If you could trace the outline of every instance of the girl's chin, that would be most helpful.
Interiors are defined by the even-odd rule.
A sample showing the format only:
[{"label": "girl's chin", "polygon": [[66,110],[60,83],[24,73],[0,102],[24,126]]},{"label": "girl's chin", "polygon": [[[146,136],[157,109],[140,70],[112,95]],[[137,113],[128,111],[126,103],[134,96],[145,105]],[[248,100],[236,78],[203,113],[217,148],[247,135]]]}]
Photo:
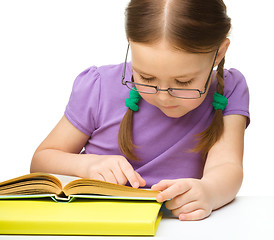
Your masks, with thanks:
[{"label": "girl's chin", "polygon": [[174,118],[179,118],[185,115],[187,112],[170,111],[169,109],[169,111],[165,109],[161,109],[161,110],[167,117]]}]

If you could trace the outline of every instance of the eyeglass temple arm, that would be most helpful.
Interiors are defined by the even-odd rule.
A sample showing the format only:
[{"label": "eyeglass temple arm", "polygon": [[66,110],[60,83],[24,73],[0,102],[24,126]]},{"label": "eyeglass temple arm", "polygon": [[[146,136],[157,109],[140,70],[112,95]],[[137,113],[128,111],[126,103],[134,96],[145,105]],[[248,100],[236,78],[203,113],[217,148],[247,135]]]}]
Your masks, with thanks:
[{"label": "eyeglass temple arm", "polygon": [[210,74],[209,75],[208,79],[206,83],[204,92],[201,92],[201,94],[205,93],[209,83],[209,80],[211,76],[215,63],[216,59],[218,54],[219,48],[218,48],[215,55],[214,60],[212,65]]},{"label": "eyeglass temple arm", "polygon": [[126,53],[126,58],[125,59],[123,72],[122,77],[122,84],[125,85],[125,83],[123,81],[125,77],[126,66],[128,53],[130,44],[128,42],[128,45]]}]

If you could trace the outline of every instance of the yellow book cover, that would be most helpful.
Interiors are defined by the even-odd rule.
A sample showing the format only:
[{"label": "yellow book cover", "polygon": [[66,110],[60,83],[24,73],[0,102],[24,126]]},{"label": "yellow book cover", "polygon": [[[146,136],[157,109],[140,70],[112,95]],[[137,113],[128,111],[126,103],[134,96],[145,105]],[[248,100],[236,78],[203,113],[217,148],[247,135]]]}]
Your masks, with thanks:
[{"label": "yellow book cover", "polygon": [[102,199],[98,200],[94,199],[77,199],[69,203],[59,203],[55,202],[50,199],[42,198],[44,199],[26,199],[6,200],[2,199],[0,202],[0,234],[27,234],[50,235],[155,235],[159,223],[163,213],[159,211],[162,204],[155,201],[125,200],[112,200]]}]

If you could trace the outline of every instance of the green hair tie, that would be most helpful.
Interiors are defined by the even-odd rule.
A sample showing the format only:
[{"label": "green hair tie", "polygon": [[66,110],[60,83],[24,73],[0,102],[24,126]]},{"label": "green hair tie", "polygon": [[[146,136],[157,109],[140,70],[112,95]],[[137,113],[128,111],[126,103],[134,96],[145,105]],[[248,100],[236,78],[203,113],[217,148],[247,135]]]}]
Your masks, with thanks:
[{"label": "green hair tie", "polygon": [[139,106],[137,105],[141,97],[139,93],[139,92],[133,90],[133,89],[137,90],[135,86],[132,90],[131,88],[129,99],[128,97],[125,101],[125,105],[133,111],[135,111],[135,112],[139,110]]},{"label": "green hair tie", "polygon": [[221,109],[223,111],[227,105],[228,104],[228,100],[225,96],[220,94],[216,92],[214,94],[214,99],[213,103],[212,103],[215,110]]}]

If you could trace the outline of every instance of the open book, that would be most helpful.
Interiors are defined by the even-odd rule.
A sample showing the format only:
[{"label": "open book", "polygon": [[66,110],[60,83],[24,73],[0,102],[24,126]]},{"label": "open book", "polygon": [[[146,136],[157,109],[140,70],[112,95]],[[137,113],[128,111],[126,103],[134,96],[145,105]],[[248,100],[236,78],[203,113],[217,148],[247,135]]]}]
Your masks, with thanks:
[{"label": "open book", "polygon": [[[155,235],[158,226],[162,215],[160,209],[163,204],[156,201],[156,196],[159,192],[146,189],[137,189],[130,187],[96,180],[58,175],[54,175],[43,173],[34,173],[8,180],[0,183],[0,234],[71,235]],[[60,201],[69,202],[69,203],[55,203]]]},{"label": "open book", "polygon": [[0,199],[29,198],[51,197],[54,201],[71,201],[75,198],[85,198],[108,199],[142,200],[156,200],[156,196],[160,192],[147,189],[138,189],[131,187],[85,178],[81,178],[66,176],[43,173],[32,173],[5,181],[0,183]]}]

